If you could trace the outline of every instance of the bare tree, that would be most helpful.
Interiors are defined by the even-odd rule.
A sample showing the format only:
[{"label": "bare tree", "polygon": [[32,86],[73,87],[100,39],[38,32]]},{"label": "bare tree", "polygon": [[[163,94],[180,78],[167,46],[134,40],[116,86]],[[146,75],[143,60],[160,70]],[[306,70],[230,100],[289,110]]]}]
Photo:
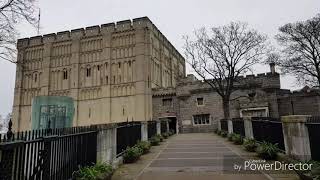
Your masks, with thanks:
[{"label": "bare tree", "polygon": [[275,37],[283,48],[282,51],[282,56],[279,60],[278,64],[279,64],[283,73],[288,73],[296,76],[300,84],[314,85],[319,86],[320,84],[320,14],[311,19],[304,21],[286,24],[279,28],[280,33]]},{"label": "bare tree", "polygon": [[235,89],[234,84],[239,76],[242,75],[251,70],[251,66],[259,62],[264,54],[267,46],[266,41],[267,37],[258,33],[258,32],[252,29],[249,29],[246,23],[237,22],[233,22],[228,25],[220,27],[212,27],[209,31],[204,28],[194,31],[195,39],[191,41],[188,35],[185,39],[185,53],[187,61],[195,72],[207,83],[211,86],[210,87],[220,95],[222,99],[224,114],[224,118],[230,118],[229,103],[230,105],[230,96]]},{"label": "bare tree", "polygon": [[35,0],[1,0],[0,3],[0,59],[16,63],[16,41],[18,33],[16,27],[20,22],[25,21],[35,26],[37,23],[37,19],[35,13]]}]

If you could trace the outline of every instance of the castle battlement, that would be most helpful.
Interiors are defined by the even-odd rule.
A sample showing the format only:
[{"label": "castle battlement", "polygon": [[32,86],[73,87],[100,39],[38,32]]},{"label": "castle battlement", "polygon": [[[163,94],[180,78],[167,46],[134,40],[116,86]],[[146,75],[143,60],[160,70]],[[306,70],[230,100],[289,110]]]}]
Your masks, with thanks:
[{"label": "castle battlement", "polygon": [[[236,83],[235,81],[235,86],[247,85],[254,84],[262,87],[263,88],[280,88],[280,75],[277,73],[271,74],[273,73],[267,72],[269,73],[262,73],[249,75],[241,76],[238,77]],[[185,84],[193,85],[197,85],[195,86],[200,87],[202,86],[206,88],[208,87],[202,85],[207,83],[202,80],[197,79],[194,75],[192,75],[188,74],[188,75],[180,80],[179,84],[182,85],[187,85]],[[206,79],[209,81],[212,79]]]},{"label": "castle battlement", "polygon": [[28,38],[18,39],[17,47],[20,48],[20,47],[35,46],[42,45],[45,43],[53,42],[66,41],[77,38],[82,38],[101,35],[106,32],[123,31],[131,30],[139,28],[144,27],[154,28],[155,26],[150,20],[148,17],[141,17],[143,18],[138,18],[131,20],[125,20],[112,23],[109,23],[100,25],[96,25],[83,28],[79,28],[68,31],[64,31],[60,32],[47,34],[40,36],[36,36]]}]

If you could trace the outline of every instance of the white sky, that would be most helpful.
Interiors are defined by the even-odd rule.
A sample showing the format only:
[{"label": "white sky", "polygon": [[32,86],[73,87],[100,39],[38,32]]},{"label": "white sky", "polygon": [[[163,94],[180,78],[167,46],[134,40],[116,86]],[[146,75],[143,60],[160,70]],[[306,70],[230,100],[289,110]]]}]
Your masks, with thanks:
[{"label": "white sky", "polygon": [[[204,26],[209,27],[227,24],[231,21],[243,21],[248,22],[250,26],[268,35],[271,40],[277,32],[279,26],[289,22],[293,22],[310,18],[320,12],[320,0],[213,0],[112,0],[79,0],[75,1],[57,0],[42,0],[38,3],[41,9],[41,34],[63,31],[87,26],[98,25],[110,22],[136,18],[137,17],[148,16],[159,29],[176,48],[183,54],[182,48],[183,44],[182,35],[191,34],[194,29]],[[14,90],[15,70],[15,65],[4,61],[0,61],[0,114],[7,114],[12,108]],[[19,28],[21,38],[28,37],[36,35],[36,30],[27,25],[21,25]],[[299,88],[295,83],[293,77],[281,77],[282,88],[293,89]],[[268,72],[269,68],[265,66],[259,66],[255,68],[255,73]]]}]

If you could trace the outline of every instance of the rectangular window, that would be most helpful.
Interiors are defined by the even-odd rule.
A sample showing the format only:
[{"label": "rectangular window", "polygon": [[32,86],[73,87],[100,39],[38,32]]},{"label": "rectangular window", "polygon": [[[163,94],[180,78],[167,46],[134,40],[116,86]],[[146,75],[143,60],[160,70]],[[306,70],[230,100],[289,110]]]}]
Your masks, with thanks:
[{"label": "rectangular window", "polygon": [[162,99],[163,106],[172,106],[172,98],[165,98],[167,99]]},{"label": "rectangular window", "polygon": [[208,114],[202,114],[198,115],[193,115],[193,121],[194,125],[209,125],[210,123],[210,115]]},{"label": "rectangular window", "polygon": [[202,98],[197,98],[197,105],[200,106],[204,105],[204,99]]}]

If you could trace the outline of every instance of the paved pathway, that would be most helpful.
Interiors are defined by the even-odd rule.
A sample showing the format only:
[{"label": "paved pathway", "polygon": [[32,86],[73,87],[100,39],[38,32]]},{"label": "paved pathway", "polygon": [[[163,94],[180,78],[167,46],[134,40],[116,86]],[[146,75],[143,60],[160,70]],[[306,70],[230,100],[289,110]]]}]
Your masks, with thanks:
[{"label": "paved pathway", "polygon": [[[260,173],[250,174],[238,173],[232,170],[232,172],[227,170],[226,165],[229,161],[229,165],[235,161],[240,159],[240,154],[228,146],[224,139],[221,138],[212,134],[181,134],[170,139],[164,147],[148,164],[137,176],[137,180],[187,180],[210,180],[214,179],[221,180],[264,180],[273,179],[268,175]],[[228,166],[229,168],[233,168],[233,166]]]}]

